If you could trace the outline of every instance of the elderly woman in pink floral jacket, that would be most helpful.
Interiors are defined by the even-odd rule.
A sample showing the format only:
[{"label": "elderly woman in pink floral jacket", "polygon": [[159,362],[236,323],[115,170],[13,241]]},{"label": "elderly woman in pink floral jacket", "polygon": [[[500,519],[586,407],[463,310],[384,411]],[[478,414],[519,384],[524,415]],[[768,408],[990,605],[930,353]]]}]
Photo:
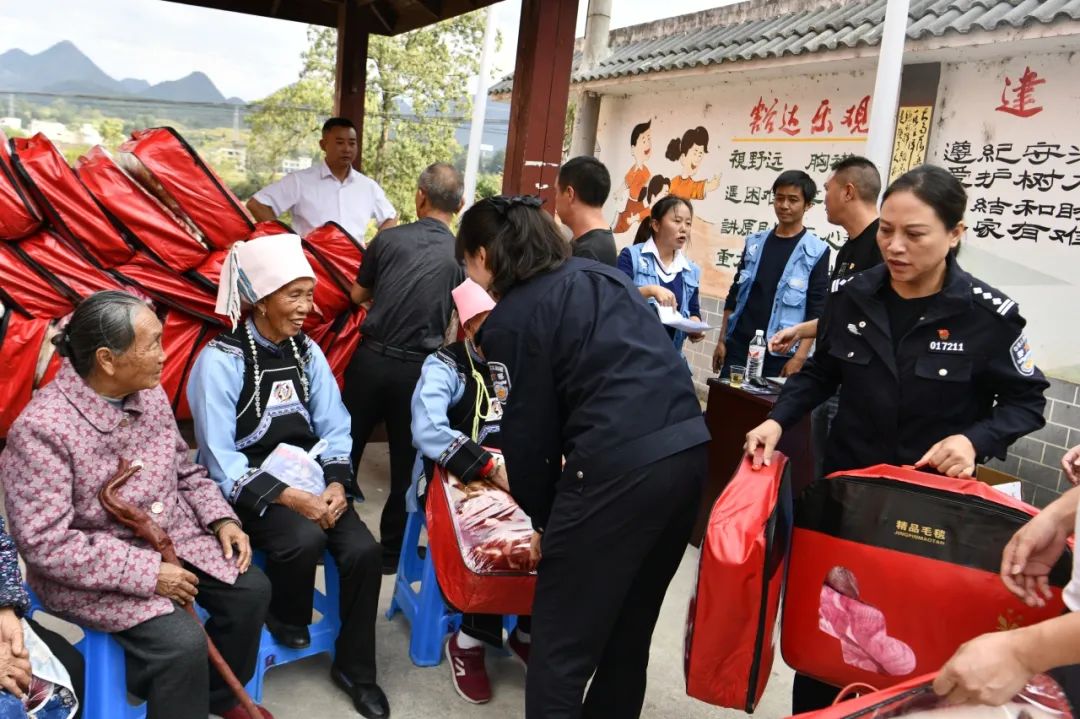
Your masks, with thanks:
[{"label": "elderly woman in pink floral jacket", "polygon": [[[216,672],[208,671],[206,640],[197,621],[177,606],[195,599],[212,615],[205,628],[242,683],[252,677],[270,592],[269,583],[258,568],[250,568],[251,548],[235,514],[203,467],[192,463],[159,380],[164,361],[159,320],[142,301],[122,292],[101,292],[82,302],[56,344],[66,360],[56,380],[37,393],[12,427],[0,463],[0,473],[13,535],[27,564],[27,580],[49,610],[86,627],[113,633],[129,657],[129,689],[148,700],[148,716],[155,719],[205,717],[208,710],[230,719],[247,716]],[[142,507],[171,536],[184,568],[162,562],[160,555],[104,511],[97,493],[116,470],[120,458],[142,464],[142,468],[119,493],[122,499]]]}]

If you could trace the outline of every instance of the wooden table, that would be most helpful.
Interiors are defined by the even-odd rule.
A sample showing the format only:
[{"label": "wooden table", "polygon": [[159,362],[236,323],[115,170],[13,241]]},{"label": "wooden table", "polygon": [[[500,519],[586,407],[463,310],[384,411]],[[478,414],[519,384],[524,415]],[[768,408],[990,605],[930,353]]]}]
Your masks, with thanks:
[{"label": "wooden table", "polygon": [[[696,546],[700,546],[712,507],[741,461],[746,433],[766,419],[778,396],[757,394],[729,386],[726,381],[711,377],[708,381],[709,393],[705,416],[710,435],[708,473],[703,491],[698,518],[690,541]],[[791,460],[792,488],[796,496],[812,481],[814,472],[813,451],[809,415],[783,434],[778,447]]]}]

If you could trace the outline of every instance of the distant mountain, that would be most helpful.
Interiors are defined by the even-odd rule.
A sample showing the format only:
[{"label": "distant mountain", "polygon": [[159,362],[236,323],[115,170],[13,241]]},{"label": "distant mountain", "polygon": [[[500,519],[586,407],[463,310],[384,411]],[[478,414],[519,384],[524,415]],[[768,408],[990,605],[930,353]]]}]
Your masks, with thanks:
[{"label": "distant mountain", "polygon": [[[35,55],[16,48],[0,54],[0,91],[13,91],[137,97],[170,101],[224,103],[226,99],[208,76],[201,72],[194,72],[183,78],[152,85],[144,79],[129,78],[117,80],[108,75],[70,41],[63,41]],[[230,98],[229,102],[244,103],[238,98]]]},{"label": "distant mountain", "polygon": [[120,86],[127,92],[132,93],[140,93],[150,88],[151,84],[147,81],[142,79],[127,78],[119,81]]},{"label": "distant mountain", "polygon": [[140,96],[155,99],[171,101],[224,103],[225,99],[208,76],[201,72],[194,72],[178,80],[163,82],[152,86],[139,93]]},{"label": "distant mountain", "polygon": [[76,88],[85,87],[87,91],[94,94],[106,91],[112,94],[124,94],[118,82],[103,71],[71,42],[63,41],[35,55],[31,55],[19,49],[9,51],[0,56],[0,73],[6,81],[3,89],[48,92],[71,92]]}]

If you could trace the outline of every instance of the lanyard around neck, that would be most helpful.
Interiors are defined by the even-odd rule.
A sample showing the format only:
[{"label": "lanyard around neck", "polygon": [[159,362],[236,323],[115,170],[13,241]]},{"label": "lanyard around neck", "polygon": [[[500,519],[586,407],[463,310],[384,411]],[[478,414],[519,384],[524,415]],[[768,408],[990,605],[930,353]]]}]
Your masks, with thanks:
[{"label": "lanyard around neck", "polygon": [[478,442],[480,421],[482,415],[485,419],[491,408],[490,395],[487,388],[486,383],[474,365],[469,342],[467,340],[465,348],[469,364],[471,375],[477,385],[476,396],[474,408],[471,438],[474,442]]}]

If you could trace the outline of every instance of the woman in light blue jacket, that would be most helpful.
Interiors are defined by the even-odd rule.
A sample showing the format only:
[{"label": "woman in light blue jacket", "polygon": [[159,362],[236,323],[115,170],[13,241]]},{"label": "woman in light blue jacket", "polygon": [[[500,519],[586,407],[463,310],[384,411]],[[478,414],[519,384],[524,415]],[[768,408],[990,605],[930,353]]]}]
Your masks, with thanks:
[{"label": "woman in light blue jacket", "polygon": [[[633,245],[621,251],[616,265],[631,278],[644,298],[652,305],[675,308],[682,317],[700,321],[699,291],[701,278],[701,269],[685,255],[684,248],[690,240],[693,210],[689,200],[669,195],[653,204],[649,220],[640,225]],[[676,348],[681,352],[684,341],[699,342],[705,338],[704,333],[691,334],[669,327],[668,331]]]}]

